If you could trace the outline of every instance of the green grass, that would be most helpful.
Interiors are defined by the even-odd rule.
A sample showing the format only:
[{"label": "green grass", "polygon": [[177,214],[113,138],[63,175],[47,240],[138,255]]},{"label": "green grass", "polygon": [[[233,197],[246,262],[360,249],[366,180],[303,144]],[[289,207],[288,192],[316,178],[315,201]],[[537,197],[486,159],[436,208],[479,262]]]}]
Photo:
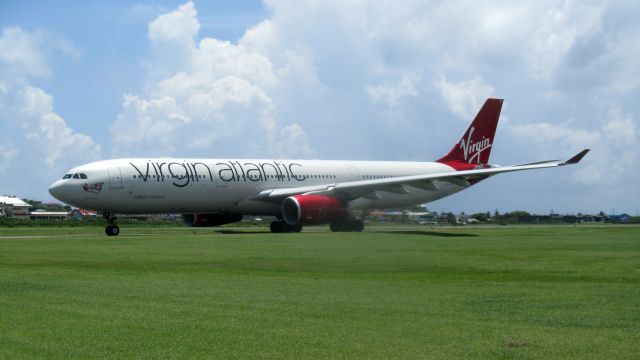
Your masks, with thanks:
[{"label": "green grass", "polygon": [[299,234],[269,234],[258,228],[245,230],[122,228],[122,235],[114,239],[102,235],[102,228],[0,229],[0,293],[0,358],[292,358],[405,358],[568,359],[638,358],[640,351],[640,227],[539,227],[434,229],[415,227],[375,227],[361,234],[330,233],[316,227]]}]

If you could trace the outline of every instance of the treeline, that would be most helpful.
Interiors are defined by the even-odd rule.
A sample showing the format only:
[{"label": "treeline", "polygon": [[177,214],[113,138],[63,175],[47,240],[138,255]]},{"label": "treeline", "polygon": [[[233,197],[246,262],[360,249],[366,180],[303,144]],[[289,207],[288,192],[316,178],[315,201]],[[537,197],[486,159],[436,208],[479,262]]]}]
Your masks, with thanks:
[{"label": "treeline", "polygon": [[611,223],[640,223],[640,217],[633,217],[626,214],[616,215],[607,215],[600,211],[597,215],[579,213],[563,215],[554,213],[546,215],[533,214],[523,210],[500,213],[499,211],[489,212],[481,212],[469,214],[462,212],[458,214],[451,212],[445,212],[429,211],[423,208],[416,208],[392,210],[383,212],[379,211],[367,212],[362,214],[364,218],[371,222],[385,222],[408,223],[453,225],[476,224],[540,224]]},{"label": "treeline", "polygon": [[640,217],[634,217],[626,215],[622,216],[623,217],[614,215],[610,216],[601,211],[597,215],[579,213],[562,215],[553,213],[546,215],[532,214],[525,211],[518,211],[508,212],[501,214],[496,211],[490,217],[488,213],[471,214],[469,218],[474,218],[482,222],[492,222],[502,224],[508,224],[523,223],[527,224],[544,223],[608,223],[640,223]]},{"label": "treeline", "polygon": [[68,205],[64,205],[56,203],[44,203],[38,200],[24,199],[24,201],[32,206],[31,211],[38,210],[42,210],[56,212],[70,211],[73,209]]},{"label": "treeline", "polygon": [[488,212],[480,213],[476,213],[466,216],[462,213],[459,219],[462,222],[472,222],[502,224],[554,224],[597,223],[640,223],[640,217],[630,217],[610,216],[601,211],[595,215],[578,213],[576,214],[568,214],[564,215],[553,213],[547,215],[533,214],[526,211],[516,211],[501,213],[497,211],[493,213]]}]

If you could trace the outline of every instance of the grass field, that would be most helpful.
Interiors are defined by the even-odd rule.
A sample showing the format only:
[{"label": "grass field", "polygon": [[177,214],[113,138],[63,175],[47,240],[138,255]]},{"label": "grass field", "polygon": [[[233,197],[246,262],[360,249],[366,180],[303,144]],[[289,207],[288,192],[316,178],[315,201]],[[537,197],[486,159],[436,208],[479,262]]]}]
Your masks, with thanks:
[{"label": "grass field", "polygon": [[258,229],[162,229],[122,228],[122,235],[114,239],[102,235],[102,228],[0,228],[0,358],[292,358],[362,358],[609,359],[640,358],[640,227],[539,227],[430,229],[417,227],[374,227],[363,233],[331,233],[318,228],[298,234],[271,234]]}]

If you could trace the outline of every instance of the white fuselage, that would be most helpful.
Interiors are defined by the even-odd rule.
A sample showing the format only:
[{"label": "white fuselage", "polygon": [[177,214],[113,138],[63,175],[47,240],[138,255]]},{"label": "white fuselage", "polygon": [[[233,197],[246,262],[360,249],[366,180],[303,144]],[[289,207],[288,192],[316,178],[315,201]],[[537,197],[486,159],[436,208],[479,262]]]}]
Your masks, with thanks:
[{"label": "white fuselage", "polygon": [[[331,161],[317,160],[187,159],[160,158],[150,159],[137,158],[100,161],[79,166],[69,171],[70,178],[59,180],[51,186],[50,191],[56,197],[72,205],[82,208],[126,214],[175,213],[226,213],[252,215],[280,215],[281,204],[252,199],[252,195],[267,189],[290,188],[417,175],[434,174],[455,171],[450,166],[434,162]],[[464,187],[448,182],[439,182],[437,190],[407,186],[402,194],[394,193],[392,188],[388,191],[378,191],[374,199],[362,197],[348,203],[349,209],[376,208],[391,208],[424,203],[461,191]],[[80,173],[87,179],[73,177]]]}]

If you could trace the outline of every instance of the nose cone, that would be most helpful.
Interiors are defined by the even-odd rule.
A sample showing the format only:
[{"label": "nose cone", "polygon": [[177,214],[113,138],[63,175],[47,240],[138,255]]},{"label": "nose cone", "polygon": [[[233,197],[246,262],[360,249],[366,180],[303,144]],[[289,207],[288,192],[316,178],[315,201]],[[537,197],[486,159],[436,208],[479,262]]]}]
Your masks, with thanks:
[{"label": "nose cone", "polygon": [[64,181],[60,180],[58,180],[50,186],[48,190],[51,195],[55,198],[59,200],[64,202],[65,201],[64,196]]}]

